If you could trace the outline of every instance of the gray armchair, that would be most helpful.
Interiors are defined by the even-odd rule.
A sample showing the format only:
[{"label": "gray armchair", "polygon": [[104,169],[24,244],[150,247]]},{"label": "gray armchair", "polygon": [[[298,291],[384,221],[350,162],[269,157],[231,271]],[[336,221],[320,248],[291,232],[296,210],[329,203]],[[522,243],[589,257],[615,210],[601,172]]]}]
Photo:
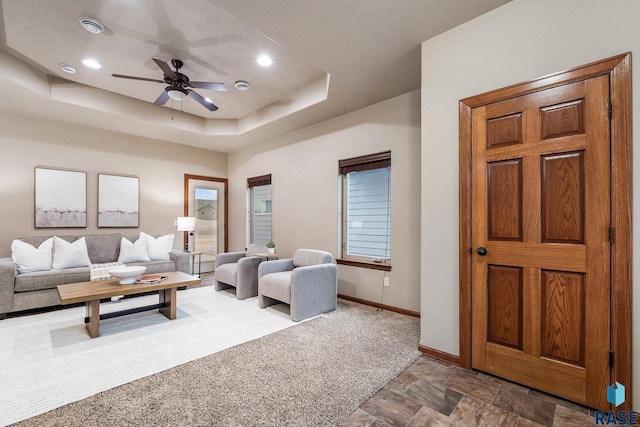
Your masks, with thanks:
[{"label": "gray armchair", "polygon": [[218,291],[232,287],[236,287],[236,298],[241,300],[258,295],[258,275],[257,271],[259,264],[263,262],[267,258],[260,258],[253,256],[257,253],[267,253],[267,246],[258,244],[250,244],[246,252],[230,252],[218,254],[215,259],[214,272],[215,289]]},{"label": "gray armchair", "polygon": [[322,251],[305,249],[298,249],[292,259],[287,259],[263,262],[258,266],[258,285],[259,307],[264,308],[282,302],[290,304],[290,316],[293,321],[299,321],[334,310],[337,306],[337,266],[333,262],[333,257],[330,253]]}]

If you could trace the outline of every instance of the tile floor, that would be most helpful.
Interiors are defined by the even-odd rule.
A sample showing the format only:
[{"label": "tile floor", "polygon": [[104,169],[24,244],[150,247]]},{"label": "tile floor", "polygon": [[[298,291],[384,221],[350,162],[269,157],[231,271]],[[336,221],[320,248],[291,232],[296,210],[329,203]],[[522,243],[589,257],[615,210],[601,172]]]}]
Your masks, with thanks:
[{"label": "tile floor", "polygon": [[595,418],[589,409],[483,373],[461,369],[427,357],[422,356],[413,364],[342,422],[339,427],[438,426],[515,426],[519,427],[540,426],[595,426]]}]

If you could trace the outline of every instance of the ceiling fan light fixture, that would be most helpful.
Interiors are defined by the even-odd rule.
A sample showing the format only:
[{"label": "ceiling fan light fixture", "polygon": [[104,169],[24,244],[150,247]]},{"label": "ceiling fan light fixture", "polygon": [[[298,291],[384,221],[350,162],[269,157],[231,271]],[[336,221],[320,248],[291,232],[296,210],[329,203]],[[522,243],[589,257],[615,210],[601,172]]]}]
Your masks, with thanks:
[{"label": "ceiling fan light fixture", "polygon": [[237,90],[241,91],[245,91],[249,89],[250,85],[248,82],[244,81],[236,81],[234,85]]},{"label": "ceiling fan light fixture", "polygon": [[183,101],[187,96],[187,92],[179,89],[174,88],[172,89],[168,89],[167,92],[170,98],[176,101]]},{"label": "ceiling fan light fixture", "polygon": [[84,29],[89,32],[94,34],[98,34],[104,32],[105,26],[101,22],[96,19],[88,17],[80,17],[78,20]]}]

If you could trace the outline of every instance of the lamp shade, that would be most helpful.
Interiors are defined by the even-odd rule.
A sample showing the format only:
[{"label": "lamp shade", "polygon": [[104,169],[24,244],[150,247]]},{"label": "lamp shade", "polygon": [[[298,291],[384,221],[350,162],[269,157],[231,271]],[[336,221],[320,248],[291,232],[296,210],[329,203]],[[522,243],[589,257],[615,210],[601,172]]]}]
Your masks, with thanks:
[{"label": "lamp shade", "polygon": [[197,229],[197,218],[195,217],[178,217],[177,220],[177,227],[178,231],[193,231]]},{"label": "lamp shade", "polygon": [[187,92],[183,90],[177,89],[169,89],[171,90],[167,90],[167,92],[170,98],[177,101],[183,101],[187,96]]}]

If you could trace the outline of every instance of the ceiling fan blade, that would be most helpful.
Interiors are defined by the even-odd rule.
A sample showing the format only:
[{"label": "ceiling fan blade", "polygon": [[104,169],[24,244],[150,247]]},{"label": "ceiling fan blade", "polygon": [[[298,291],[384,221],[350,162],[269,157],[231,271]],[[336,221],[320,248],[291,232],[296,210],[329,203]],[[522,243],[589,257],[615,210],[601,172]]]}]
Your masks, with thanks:
[{"label": "ceiling fan blade", "polygon": [[170,67],[166,62],[156,58],[153,58],[153,60],[159,67],[164,73],[167,76],[173,79],[177,78],[176,74]]},{"label": "ceiling fan blade", "polygon": [[147,81],[160,83],[164,83],[164,81],[162,80],[148,78],[131,76],[118,74],[112,74],[113,77],[137,80]]},{"label": "ceiling fan blade", "polygon": [[154,104],[159,105],[163,105],[168,101],[169,97],[169,96],[168,92],[164,91],[163,91],[159,97],[154,101]]},{"label": "ceiling fan blade", "polygon": [[217,82],[210,82],[194,81],[190,81],[189,86],[195,88],[199,88],[220,91],[228,91],[228,87],[223,83]]},{"label": "ceiling fan blade", "polygon": [[192,90],[187,89],[188,91],[188,95],[206,108],[211,111],[215,111],[219,108],[211,102],[207,100],[196,92]]}]

